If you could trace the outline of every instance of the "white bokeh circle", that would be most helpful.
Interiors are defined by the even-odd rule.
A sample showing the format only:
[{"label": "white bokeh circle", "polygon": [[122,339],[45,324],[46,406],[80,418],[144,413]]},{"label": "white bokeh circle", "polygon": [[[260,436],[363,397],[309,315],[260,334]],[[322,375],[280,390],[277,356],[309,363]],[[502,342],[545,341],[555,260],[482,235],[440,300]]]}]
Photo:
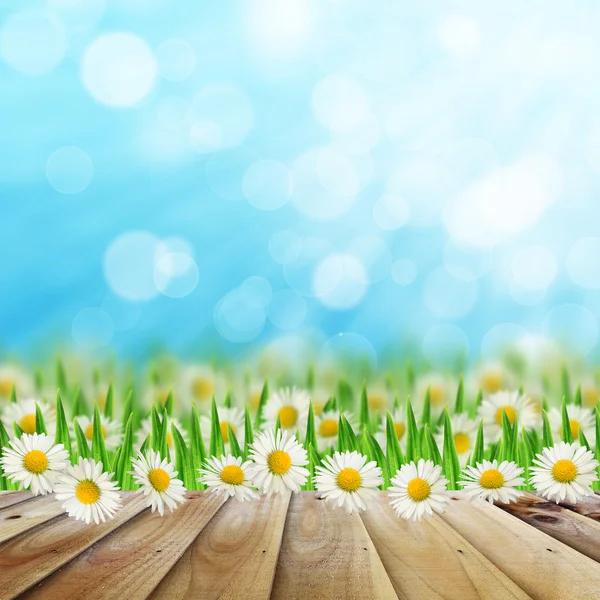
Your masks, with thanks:
[{"label": "white bokeh circle", "polygon": [[291,195],[292,189],[292,179],[290,171],[283,163],[272,160],[259,160],[250,166],[244,175],[242,183],[242,188],[245,196],[251,205],[260,210],[268,211],[278,209],[287,203]]},{"label": "white bokeh circle", "polygon": [[478,287],[475,281],[463,281],[454,277],[443,267],[439,267],[429,275],[425,283],[423,293],[426,306],[437,317],[449,319],[458,319],[469,313],[477,301],[478,295]]},{"label": "white bokeh circle", "polygon": [[46,177],[51,186],[60,193],[65,194],[76,194],[85,190],[89,185],[93,179],[94,169],[93,162],[86,152],[77,147],[71,146],[67,146],[59,149],[50,156],[46,164]]},{"label": "white bokeh circle", "polygon": [[564,344],[568,349],[577,351],[584,355],[589,354],[597,344],[598,338],[598,320],[592,312],[583,306],[572,304],[563,304],[549,311],[543,323],[543,331],[548,337]]},{"label": "white bokeh circle", "polygon": [[286,230],[282,230],[273,234],[270,239],[268,247],[270,256],[278,263],[284,265],[293,262],[299,257],[302,250],[303,244],[302,240],[299,235],[292,231]]},{"label": "white bokeh circle", "polygon": [[154,55],[145,41],[137,35],[122,32],[104,34],[95,39],[86,49],[82,57],[81,70],[82,81],[90,94],[98,101],[109,106],[120,107],[134,106],[143,100],[151,91],[155,84],[157,67]]},{"label": "white bokeh circle", "polygon": [[375,221],[379,227],[385,230],[396,230],[402,227],[408,222],[410,215],[410,207],[404,199],[395,194],[383,194],[376,202],[373,208],[373,216]]},{"label": "white bokeh circle", "polygon": [[567,256],[566,263],[567,270],[570,277],[575,284],[585,289],[600,289],[600,270],[598,267],[600,260],[600,238],[596,237],[587,237],[579,240],[573,244]]},{"label": "white bokeh circle", "polygon": [[470,347],[468,337],[462,329],[452,324],[443,324],[431,327],[424,336],[423,341],[423,353],[427,359],[436,365],[452,365],[456,364],[457,360],[463,360],[468,357]]},{"label": "white bokeh circle", "polygon": [[318,265],[314,272],[313,283],[314,294],[322,304],[332,309],[341,310],[352,308],[361,301],[368,288],[369,276],[364,266],[356,257],[349,254],[334,253],[329,256]]},{"label": "white bokeh circle", "polygon": [[112,339],[114,334],[114,328],[113,323],[108,313],[100,307],[90,307],[79,311],[73,320],[72,325],[72,336],[78,346],[88,350],[94,350],[108,345]]},{"label": "white bokeh circle", "polygon": [[412,261],[408,259],[398,259],[392,264],[391,273],[392,278],[397,284],[405,286],[413,283],[416,279],[418,272],[417,265]]},{"label": "white bokeh circle", "polygon": [[515,257],[512,266],[513,279],[516,285],[526,290],[533,291],[541,291],[546,290],[555,278],[557,271],[557,264],[554,256],[545,246],[535,246],[531,245],[521,249]]},{"label": "white bokeh circle", "polygon": [[179,82],[188,78],[194,71],[196,64],[196,55],[194,49],[187,41],[180,39],[170,39],[161,43],[156,50],[156,58],[160,75],[165,79],[172,82]]},{"label": "white bokeh circle", "polygon": [[197,285],[199,280],[199,273],[198,268],[193,258],[185,252],[166,252],[156,263],[154,269],[154,281],[157,289],[164,295],[173,298],[182,298],[193,292]]},{"label": "white bokeh circle", "polygon": [[307,311],[307,304],[304,298],[300,295],[292,290],[281,290],[274,294],[268,306],[268,317],[271,323],[280,329],[285,330],[291,330],[300,326],[306,317]]}]

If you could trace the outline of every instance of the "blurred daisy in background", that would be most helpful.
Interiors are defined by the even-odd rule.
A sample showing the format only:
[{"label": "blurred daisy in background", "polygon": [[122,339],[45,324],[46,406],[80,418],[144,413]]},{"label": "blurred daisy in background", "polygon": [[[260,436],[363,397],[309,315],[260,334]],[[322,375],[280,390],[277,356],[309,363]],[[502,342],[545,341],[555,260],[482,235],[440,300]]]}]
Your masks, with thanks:
[{"label": "blurred daisy in background", "polygon": [[588,376],[581,381],[581,390],[583,406],[589,409],[594,409],[600,399],[600,388],[595,378]]},{"label": "blurred daisy in background", "polygon": [[480,389],[485,397],[506,389],[514,383],[505,366],[497,362],[487,362],[478,366],[471,376],[467,381],[467,387],[469,394],[475,397]]},{"label": "blurred daisy in background", "polygon": [[136,484],[140,486],[147,501],[147,506],[151,508],[151,512],[157,510],[162,517],[166,505],[172,513],[179,503],[184,503],[186,491],[182,481],[176,478],[178,474],[175,470],[174,465],[165,458],[161,460],[160,454],[150,449],[146,454],[138,453],[137,459],[132,458],[133,471],[131,473],[134,477]]},{"label": "blurred daisy in background", "polygon": [[251,446],[250,458],[256,463],[254,467],[253,485],[266,494],[277,493],[283,493],[289,490],[296,492],[300,491],[300,487],[306,483],[309,472],[305,467],[308,463],[307,451],[297,442],[295,436],[289,434],[285,431],[279,430],[276,436],[272,431],[263,432],[256,435],[254,442]]},{"label": "blurred daisy in background", "polygon": [[[577,406],[573,404],[568,404],[567,410],[573,443],[577,446],[579,445],[578,438],[580,430],[590,444],[595,443],[595,416],[593,411],[587,408]],[[554,407],[548,411],[548,416],[554,440],[562,440],[563,431],[562,424],[562,410]]]},{"label": "blurred daisy in background", "polygon": [[15,403],[10,403],[5,405],[2,412],[2,420],[5,427],[9,432],[13,432],[13,423],[15,422],[20,426],[24,433],[31,434],[36,433],[36,403],[41,411],[48,435],[53,434],[55,430],[55,408],[47,402],[30,398],[31,399],[20,400]]},{"label": "blurred daisy in background", "polygon": [[93,521],[97,524],[113,517],[121,503],[117,484],[111,480],[112,475],[103,471],[103,466],[101,462],[96,463],[95,459],[85,459],[81,457],[75,466],[68,466],[65,473],[61,474],[55,487],[56,499],[63,502],[62,506],[70,517],[85,521],[88,525]]},{"label": "blurred daisy in background", "polygon": [[227,497],[234,497],[239,501],[251,500],[258,499],[259,495],[252,487],[253,467],[252,461],[243,461],[241,457],[234,457],[230,453],[220,458],[213,457],[205,460],[205,465],[203,469],[199,469],[201,476],[198,480],[209,488],[212,493],[223,494]]},{"label": "blurred daisy in background", "polygon": [[[120,445],[123,437],[121,431],[121,427],[119,423],[103,415],[100,416],[102,434],[107,450],[114,450]],[[77,421],[87,440],[91,444],[93,439],[94,427],[93,420],[84,415],[82,415],[77,417]]]},{"label": "blurred daisy in background", "polygon": [[46,435],[35,433],[31,435],[23,434],[20,439],[14,437],[9,443],[9,447],[5,449],[0,462],[5,475],[14,483],[19,483],[20,489],[29,488],[34,495],[44,495],[52,492],[59,476],[69,464],[69,455],[62,444],[54,445],[54,439]]},{"label": "blurred daisy in background", "polygon": [[536,455],[532,462],[537,466],[530,468],[530,481],[540,495],[549,500],[558,503],[566,499],[573,504],[585,497],[594,494],[590,484],[598,480],[596,470],[599,464],[592,453],[584,447],[578,447],[577,445],[561,442],[550,448],[544,448],[541,454]]},{"label": "blurred daisy in background", "polygon": [[391,480],[391,486],[388,490],[391,504],[399,517],[410,520],[420,520],[424,517],[429,518],[434,512],[439,513],[444,512],[445,506],[450,501],[446,489],[447,479],[441,475],[442,466],[437,466],[430,460],[419,459],[417,465],[413,462],[403,465]]},{"label": "blurred daisy in background", "polygon": [[508,419],[512,426],[518,417],[519,427],[531,428],[536,426],[539,421],[540,415],[531,401],[527,396],[521,394],[517,391],[501,391],[484,398],[478,409],[478,418],[483,419],[485,439],[488,444],[498,441],[502,434],[502,419],[503,413],[506,413]]},{"label": "blurred daisy in background", "polygon": [[[406,410],[404,406],[395,410],[391,413],[395,432],[400,445],[403,450],[406,448],[406,432],[407,428],[406,421]],[[386,427],[387,427],[386,418],[384,417],[381,421],[379,431],[375,434],[376,439],[385,453],[387,448]]]},{"label": "blurred daisy in background", "polygon": [[306,390],[295,387],[291,388],[283,388],[276,391],[270,396],[264,407],[262,417],[265,422],[265,427],[274,430],[278,416],[279,417],[281,429],[294,433],[298,429],[303,434],[305,430],[309,407],[310,395]]},{"label": "blurred daisy in background", "polygon": [[523,492],[515,488],[522,485],[526,482],[522,476],[524,470],[514,462],[503,461],[499,466],[497,460],[491,461],[485,460],[481,463],[477,463],[476,467],[468,466],[463,472],[463,480],[458,483],[463,486],[465,492],[470,499],[479,498],[492,502],[497,501],[507,504],[511,502],[516,502]]},{"label": "blurred daisy in background", "polygon": [[191,401],[209,406],[211,401],[214,396],[218,402],[222,402],[225,397],[227,390],[227,384],[226,380],[223,376],[210,366],[201,364],[191,364],[181,368],[179,375],[179,387],[182,398],[187,401]]},{"label": "blurred daisy in background", "polygon": [[[225,447],[225,451],[229,452],[229,435],[228,426],[230,427],[237,440],[241,448],[243,446],[245,438],[245,416],[243,411],[239,408],[218,406],[217,411],[222,436]],[[200,419],[202,432],[206,443],[210,443],[211,427],[211,417],[202,415]]]},{"label": "blurred daisy in background", "polygon": [[31,395],[34,391],[34,383],[27,371],[15,365],[9,364],[2,364],[0,367],[0,402],[9,400],[14,387],[17,398],[23,398]]},{"label": "blurred daisy in background", "polygon": [[392,394],[385,386],[379,385],[368,386],[367,387],[367,399],[369,410],[375,413],[381,413],[388,409],[392,400]]},{"label": "blurred daisy in background", "polygon": [[[465,465],[473,450],[475,444],[478,425],[476,421],[469,418],[466,413],[457,413],[450,416],[454,443],[461,466]],[[436,442],[440,451],[443,447],[444,439],[443,426],[436,436]]]},{"label": "blurred daisy in background", "polygon": [[324,408],[328,401],[334,394],[328,393],[326,389],[322,388],[318,388],[310,393],[310,398],[313,404],[313,409],[315,416],[320,416]]},{"label": "blurred daisy in background", "polygon": [[375,461],[367,462],[367,457],[355,451],[351,452],[347,451],[343,453],[335,452],[333,456],[327,456],[323,461],[322,465],[315,468],[316,474],[314,478],[315,486],[319,493],[319,497],[339,507],[344,507],[349,514],[366,509],[369,502],[376,496],[378,486],[383,484],[382,472]]},{"label": "blurred daisy in background", "polygon": [[416,382],[413,402],[413,406],[422,406],[428,390],[430,395],[430,404],[431,414],[435,416],[439,415],[447,404],[454,400],[453,395],[456,389],[456,385],[452,384],[446,376],[434,373],[420,377]]},{"label": "blurred daisy in background", "polygon": [[[340,411],[334,410],[322,412],[320,416],[315,416],[315,427],[317,439],[317,444],[319,452],[326,450],[330,448],[335,448],[337,443],[338,429],[339,419],[341,414]],[[349,420],[352,416],[348,413],[345,413],[345,418]]]}]

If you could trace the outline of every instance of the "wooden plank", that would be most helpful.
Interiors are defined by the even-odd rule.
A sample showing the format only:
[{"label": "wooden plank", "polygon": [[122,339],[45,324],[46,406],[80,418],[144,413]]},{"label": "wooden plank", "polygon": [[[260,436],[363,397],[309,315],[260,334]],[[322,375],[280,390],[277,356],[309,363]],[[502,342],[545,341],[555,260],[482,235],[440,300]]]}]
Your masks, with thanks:
[{"label": "wooden plank", "polygon": [[23,490],[25,491],[0,491],[0,510],[28,500],[34,498],[33,493]]},{"label": "wooden plank", "polygon": [[600,563],[600,523],[574,512],[563,506],[526,493],[518,502],[506,505],[498,503],[498,506],[507,512],[569,546]]},{"label": "wooden plank", "polygon": [[224,502],[222,498],[215,495],[201,492],[187,492],[188,501],[171,514],[167,513],[164,517],[147,510],[121,526],[64,567],[24,594],[21,598],[31,600],[63,600],[67,598],[93,598],[97,600],[120,599],[141,600],[146,598],[177,561]]},{"label": "wooden plank", "polygon": [[294,599],[397,599],[396,594],[380,559],[359,515],[349,515],[343,510],[337,509],[317,498],[312,491],[293,495],[290,504],[272,591],[272,598],[285,600]]},{"label": "wooden plank", "polygon": [[398,518],[389,504],[387,494],[383,494],[361,517],[399,597],[409,600],[473,600],[482,599],[491,600],[528,599],[527,595],[495,566],[439,517],[435,516],[428,522],[411,522]]},{"label": "wooden plank", "polygon": [[562,600],[575,597],[579,600],[597,600],[600,585],[600,565],[557,540],[517,519],[501,509],[483,500],[469,502],[464,494],[452,491],[450,506],[441,517],[484,555],[532,598],[542,600]]},{"label": "wooden plank", "polygon": [[38,496],[27,501],[19,503],[4,509],[0,510],[0,543],[8,540],[22,533],[54,518],[60,515],[64,512],[59,502],[55,500],[54,495],[48,496]]},{"label": "wooden plank", "polygon": [[243,598],[249,600],[269,599],[283,533],[290,496],[275,495],[268,498],[264,497],[257,501],[239,503],[231,498],[203,530],[183,556],[156,589],[150,598],[157,600],[168,598],[172,600]]},{"label": "wooden plank", "polygon": [[567,502],[562,502],[561,505],[577,513],[595,521],[600,521],[600,496],[596,495],[598,492],[596,494],[586,497],[575,505],[573,505]]},{"label": "wooden plank", "polygon": [[123,505],[112,520],[96,525],[88,525],[83,522],[72,519],[65,515],[26,532],[0,545],[0,600],[7,600],[16,596],[36,584],[45,577],[71,560],[95,543],[133,517],[145,508],[145,499],[137,495],[130,495],[123,500]]}]

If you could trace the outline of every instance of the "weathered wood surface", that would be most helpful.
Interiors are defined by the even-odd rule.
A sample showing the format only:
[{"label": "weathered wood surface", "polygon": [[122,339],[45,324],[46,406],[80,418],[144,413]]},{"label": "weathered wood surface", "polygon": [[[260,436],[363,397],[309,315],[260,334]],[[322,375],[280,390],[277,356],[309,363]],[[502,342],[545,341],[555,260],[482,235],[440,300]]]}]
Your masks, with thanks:
[{"label": "weathered wood surface", "polygon": [[241,504],[206,492],[190,492],[188,503],[162,518],[146,509],[143,496],[124,492],[123,506],[114,519],[102,525],[86,525],[59,513],[60,505],[51,496],[34,498],[27,492],[0,493],[0,599],[112,600],[268,599],[345,599],[468,600],[485,599],[596,600],[600,584],[600,496],[594,495],[576,506],[553,505],[529,494],[516,505],[497,507],[481,501],[469,503],[461,492],[453,492],[448,512],[424,523],[410,523],[396,518],[383,491],[368,512],[351,516],[306,492],[291,497],[275,496]]}]

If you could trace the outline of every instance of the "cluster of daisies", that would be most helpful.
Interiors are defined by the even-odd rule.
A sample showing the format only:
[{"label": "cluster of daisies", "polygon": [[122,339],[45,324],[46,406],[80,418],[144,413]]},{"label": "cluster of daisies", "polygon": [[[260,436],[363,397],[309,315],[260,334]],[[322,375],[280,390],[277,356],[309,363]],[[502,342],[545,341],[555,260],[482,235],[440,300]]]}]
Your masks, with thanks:
[{"label": "cluster of daisies", "polygon": [[[53,493],[68,515],[88,523],[99,523],[113,517],[120,506],[119,488],[111,473],[106,473],[101,462],[80,457],[74,466],[69,461],[67,451],[45,434],[32,433],[12,439],[0,460],[5,475],[22,488],[29,488],[34,495]],[[271,430],[257,434],[250,448],[248,460],[228,454],[207,459],[199,472],[199,480],[213,492],[242,501],[258,499],[261,494],[282,494],[299,492],[310,477],[308,454],[295,437],[280,429],[275,433]],[[596,479],[598,464],[591,451],[582,446],[561,442],[550,448],[545,448],[532,462],[537,466],[530,468],[530,481],[539,495],[551,501],[575,503],[593,493],[591,485]],[[319,496],[335,506],[351,513],[366,510],[384,483],[381,467],[357,451],[345,451],[326,456],[320,465],[315,467],[314,484]],[[391,505],[400,518],[418,521],[443,511],[449,501],[448,480],[442,475],[442,467],[422,458],[400,466],[387,490]],[[172,511],[185,500],[185,488],[173,464],[152,449],[132,459],[132,475],[151,510],[164,515],[165,507]],[[460,482],[469,498],[508,503],[516,501],[524,493],[518,488],[525,484],[522,467],[511,461],[484,460],[474,466],[465,467]]]}]

